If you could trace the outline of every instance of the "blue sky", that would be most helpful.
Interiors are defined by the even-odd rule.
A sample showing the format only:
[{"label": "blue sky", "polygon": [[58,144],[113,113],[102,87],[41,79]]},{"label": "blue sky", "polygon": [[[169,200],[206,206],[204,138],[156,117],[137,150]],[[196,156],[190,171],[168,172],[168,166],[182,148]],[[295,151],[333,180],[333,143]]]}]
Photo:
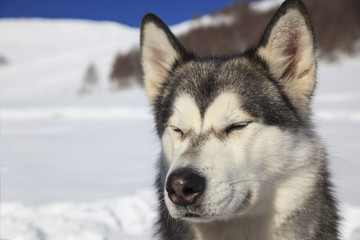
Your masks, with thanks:
[{"label": "blue sky", "polygon": [[156,0],[0,0],[0,18],[9,17],[33,17],[56,18],[77,18],[99,20],[107,20],[120,22],[131,26],[138,27],[144,14],[152,12],[160,16],[167,24],[172,25],[186,20],[198,15],[207,14],[236,2],[236,0],[213,0],[209,1],[183,0],[174,1]]}]

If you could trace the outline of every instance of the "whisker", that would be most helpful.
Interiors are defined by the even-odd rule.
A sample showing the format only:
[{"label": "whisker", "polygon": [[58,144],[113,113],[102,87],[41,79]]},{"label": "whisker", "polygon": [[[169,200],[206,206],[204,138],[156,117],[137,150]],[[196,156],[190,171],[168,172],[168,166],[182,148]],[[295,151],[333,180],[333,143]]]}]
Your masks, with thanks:
[{"label": "whisker", "polygon": [[268,184],[275,188],[278,186],[273,183],[267,181],[261,180],[239,180],[237,181],[229,180],[226,182],[231,182],[228,184],[232,185],[248,182],[259,182]]}]

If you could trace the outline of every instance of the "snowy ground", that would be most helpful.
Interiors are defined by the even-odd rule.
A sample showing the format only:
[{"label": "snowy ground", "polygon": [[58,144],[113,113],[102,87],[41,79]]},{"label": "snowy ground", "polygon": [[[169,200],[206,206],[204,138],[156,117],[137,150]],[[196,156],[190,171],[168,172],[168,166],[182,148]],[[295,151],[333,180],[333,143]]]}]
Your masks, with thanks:
[{"label": "snowy ground", "polygon": [[[112,62],[117,52],[126,52],[138,43],[138,30],[108,22],[29,20],[0,20],[0,32],[7,33],[0,36],[0,54],[8,63],[0,66],[0,163],[1,185],[1,239],[21,240],[76,239],[96,240],[105,239],[151,239],[151,224],[155,216],[152,188],[154,173],[153,166],[160,147],[154,134],[150,110],[143,90],[137,87],[118,92],[112,91],[108,79]],[[314,100],[315,122],[328,147],[333,175],[344,220],[344,239],[360,240],[360,189],[357,185],[360,181],[360,163],[357,155],[360,144],[360,84],[358,77],[360,66],[360,57],[354,58],[342,57],[338,64],[320,63],[316,96]],[[79,94],[88,65],[94,64],[100,78],[89,95]],[[178,27],[178,32],[188,28],[184,24]]]}]

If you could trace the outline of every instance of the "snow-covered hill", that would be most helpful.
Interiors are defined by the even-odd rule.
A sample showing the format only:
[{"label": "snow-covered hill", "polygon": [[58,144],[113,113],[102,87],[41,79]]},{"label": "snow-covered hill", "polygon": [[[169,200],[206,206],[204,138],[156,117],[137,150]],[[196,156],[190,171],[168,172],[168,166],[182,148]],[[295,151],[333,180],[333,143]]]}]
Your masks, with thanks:
[{"label": "snow-covered hill", "polygon": [[90,64],[95,66],[98,75],[97,92],[107,92],[109,87],[108,77],[116,54],[127,51],[139,43],[138,29],[133,29],[116,23],[106,22],[95,22],[87,21],[27,19],[11,19],[9,20],[1,20],[0,30],[3,34],[0,39],[0,55],[8,61],[7,65],[1,67],[1,86],[0,93],[5,102],[5,106],[20,106],[24,103],[31,103],[40,106],[58,104],[72,104],[74,95],[83,85],[85,74]]},{"label": "snow-covered hill", "polygon": [[[113,61],[117,53],[128,51],[139,43],[139,30],[109,22],[96,22],[73,20],[9,19],[0,21],[0,57],[7,59],[7,64],[0,64],[0,163],[1,185],[1,239],[21,240],[76,239],[150,239],[152,222],[155,216],[152,186],[154,175],[153,167],[159,150],[157,139],[154,134],[151,114],[144,91],[137,87],[117,92],[112,91],[109,77]],[[360,67],[360,58],[341,57],[340,63],[334,64],[321,62],[319,66],[319,82],[314,105],[316,125],[328,146],[333,174],[344,221],[344,239],[360,240],[360,191],[357,186],[360,182],[358,154],[360,127],[360,83],[357,78]],[[86,73],[91,63],[96,69],[98,77],[89,94],[80,94],[79,90],[83,87]],[[210,19],[205,18],[195,23],[184,23],[174,28],[178,34],[200,24],[228,23],[229,18]]]}]

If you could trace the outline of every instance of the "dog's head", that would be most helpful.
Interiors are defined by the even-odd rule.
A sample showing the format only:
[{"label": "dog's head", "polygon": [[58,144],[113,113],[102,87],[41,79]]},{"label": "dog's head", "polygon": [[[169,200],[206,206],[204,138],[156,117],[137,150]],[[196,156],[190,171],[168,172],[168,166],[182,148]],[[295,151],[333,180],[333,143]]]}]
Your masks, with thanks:
[{"label": "dog's head", "polygon": [[[310,100],[315,86],[316,66],[312,28],[305,8],[298,0],[288,0],[280,8],[271,21],[257,47],[239,55],[217,58],[200,58],[186,51],[169,29],[159,18],[151,14],[144,16],[141,28],[141,54],[146,83],[146,90],[154,110],[157,131],[162,140],[163,157],[165,166],[165,179],[163,188],[166,205],[172,217],[186,219],[190,221],[208,221],[226,219],[243,214],[257,214],[266,210],[270,205],[277,204],[280,208],[289,201],[296,201],[300,192],[308,186],[307,171],[302,171],[310,164],[307,156],[312,150],[312,143],[308,141],[309,127]],[[291,175],[301,173],[304,178],[303,183],[291,182]],[[291,195],[281,200],[281,194]],[[285,194],[280,191],[285,188],[289,189]]]}]

